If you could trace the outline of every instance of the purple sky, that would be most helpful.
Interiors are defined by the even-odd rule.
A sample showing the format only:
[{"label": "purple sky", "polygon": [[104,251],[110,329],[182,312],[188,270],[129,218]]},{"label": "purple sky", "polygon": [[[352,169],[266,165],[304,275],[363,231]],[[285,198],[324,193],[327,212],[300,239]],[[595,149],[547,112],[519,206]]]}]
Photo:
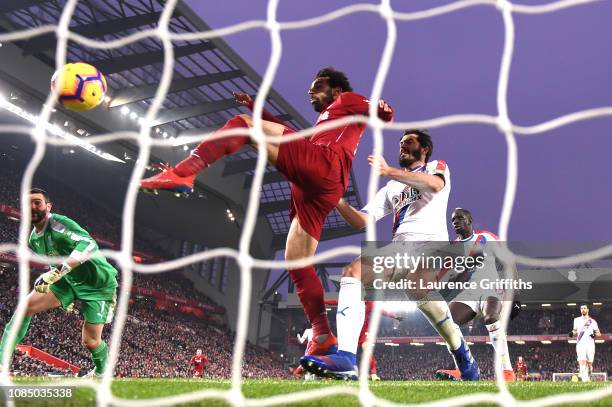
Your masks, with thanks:
[{"label": "purple sky", "polygon": [[[448,114],[469,113],[496,114],[496,85],[503,43],[503,24],[501,14],[493,7],[479,6],[425,20],[398,23],[398,41],[383,96],[396,110],[396,120],[404,121],[426,119]],[[541,135],[518,137],[519,163],[519,182],[509,237],[516,240],[568,240],[609,241],[612,228],[612,185],[608,161],[612,143],[612,117],[573,124]],[[600,2],[542,15],[515,15],[516,43],[509,86],[509,114],[515,124],[531,125],[579,110],[612,105],[610,78],[612,55],[610,51],[612,2]],[[315,116],[306,98],[306,89],[319,67],[331,65],[346,71],[356,91],[369,96],[385,39],[385,23],[374,13],[358,13],[317,27],[283,32],[283,59],[273,86],[307,119],[314,122]],[[452,188],[449,209],[459,206],[472,209],[477,227],[497,232],[505,183],[506,149],[502,135],[493,127],[481,125],[460,125],[431,130],[435,145],[433,158],[446,160],[452,172]],[[248,20],[265,18],[267,1],[247,0],[206,3],[196,0],[187,1],[210,26],[218,28]],[[244,59],[263,75],[270,52],[269,36],[265,30],[252,30],[224,38]],[[278,15],[281,22],[310,18],[350,4],[350,2],[334,0],[298,2],[281,0]],[[361,194],[365,201],[369,170],[365,159],[372,149],[371,135],[365,133],[353,166]],[[445,3],[450,1],[395,1],[392,5],[399,11],[412,11]],[[385,155],[390,163],[395,163],[400,132],[387,132],[385,136]],[[321,244],[323,249],[349,242],[357,245],[362,235]],[[390,239],[389,221],[378,226],[379,239]],[[530,1],[529,5],[550,1]]]}]

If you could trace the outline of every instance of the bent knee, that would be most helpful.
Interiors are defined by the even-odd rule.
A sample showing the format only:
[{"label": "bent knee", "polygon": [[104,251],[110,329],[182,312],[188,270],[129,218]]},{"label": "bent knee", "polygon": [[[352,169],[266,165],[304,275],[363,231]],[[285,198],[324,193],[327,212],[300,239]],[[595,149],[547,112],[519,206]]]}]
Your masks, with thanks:
[{"label": "bent knee", "polygon": [[484,321],[485,325],[489,325],[495,323],[499,321],[499,315],[497,314],[492,314],[488,315],[485,315],[484,317]]},{"label": "bent knee", "polygon": [[231,120],[235,119],[243,121],[245,125],[249,126],[250,128],[252,125],[252,119],[250,115],[246,114],[241,114],[234,116],[235,117]]},{"label": "bent knee", "polygon": [[83,337],[82,340],[82,345],[91,350],[96,348],[100,345],[101,341],[101,339],[97,338],[87,338]]}]

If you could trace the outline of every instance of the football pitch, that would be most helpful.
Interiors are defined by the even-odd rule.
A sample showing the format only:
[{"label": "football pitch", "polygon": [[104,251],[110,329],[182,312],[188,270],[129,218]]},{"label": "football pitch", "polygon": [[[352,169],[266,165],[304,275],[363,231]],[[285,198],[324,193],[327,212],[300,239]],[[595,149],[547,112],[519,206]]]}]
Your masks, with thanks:
[{"label": "football pitch", "polygon": [[[494,382],[486,381],[475,383],[424,381],[384,381],[369,384],[373,393],[379,397],[395,403],[420,403],[474,393],[495,393],[497,389]],[[116,379],[111,386],[115,397],[132,400],[144,400],[207,389],[229,389],[230,383],[226,380],[170,379]],[[294,380],[245,380],[242,387],[246,398],[253,399],[263,398],[315,389],[329,389],[335,385],[357,389],[357,383],[346,383],[335,381],[326,381],[306,382]],[[607,383],[536,382],[510,383],[509,390],[518,400],[528,400],[565,393],[573,393],[604,388]],[[43,400],[29,399],[15,402],[15,406],[95,406],[95,394],[92,389],[78,388],[71,399],[53,400],[49,399]],[[359,406],[358,398],[349,394],[329,396],[289,405],[302,406]],[[209,399],[182,405],[197,406],[223,406],[228,405],[225,401],[218,399]],[[598,401],[579,404],[572,402],[566,406],[612,406],[612,396]],[[34,382],[38,385],[48,383],[50,379],[21,379],[16,382],[24,385]],[[496,404],[476,404],[483,407]],[[152,405],[158,404],[152,401]]]}]

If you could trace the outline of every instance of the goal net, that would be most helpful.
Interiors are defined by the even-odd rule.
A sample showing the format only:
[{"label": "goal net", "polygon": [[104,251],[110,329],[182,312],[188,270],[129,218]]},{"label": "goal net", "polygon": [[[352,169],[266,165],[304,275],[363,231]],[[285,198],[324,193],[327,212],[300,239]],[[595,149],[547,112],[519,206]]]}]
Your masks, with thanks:
[{"label": "goal net", "polygon": [[[506,241],[518,182],[518,156],[516,135],[531,135],[545,132],[579,121],[612,115],[612,107],[593,108],[573,113],[531,126],[513,124],[508,112],[507,96],[515,33],[514,14],[543,14],[596,1],[594,0],[562,0],[539,5],[516,4],[506,0],[462,0],[418,12],[395,12],[389,0],[382,0],[377,4],[354,4],[317,17],[296,21],[280,22],[276,19],[279,0],[268,0],[266,19],[241,23],[221,29],[191,33],[176,33],[171,31],[169,21],[179,0],[168,0],[156,27],[112,41],[98,41],[70,31],[69,24],[79,0],[67,0],[57,24],[0,34],[0,42],[22,41],[54,32],[57,37],[55,63],[58,68],[65,64],[69,40],[88,47],[111,50],[148,38],[161,40],[164,51],[163,72],[155,95],[137,133],[128,131],[89,137],[88,142],[95,144],[122,139],[130,139],[138,142],[139,152],[125,198],[120,250],[102,252],[117,262],[121,270],[122,280],[116,317],[112,330],[108,366],[101,382],[87,380],[56,382],[52,384],[94,388],[98,406],[174,405],[214,398],[224,400],[232,405],[286,405],[340,394],[356,396],[362,405],[392,405],[369,389],[366,367],[372,348],[365,349],[358,386],[341,385],[258,399],[248,399],[243,392],[241,370],[246,344],[253,269],[297,267],[345,255],[360,255],[360,246],[345,246],[326,251],[312,258],[292,262],[274,261],[253,258],[249,251],[259,207],[259,196],[267,158],[265,144],[268,140],[261,127],[261,114],[265,100],[270,91],[282,54],[282,31],[301,29],[332,21],[351,14],[367,12],[378,15],[385,21],[387,33],[384,47],[370,96],[372,110],[369,116],[334,121],[326,127],[341,127],[349,121],[359,120],[371,128],[374,142],[373,155],[380,156],[383,152],[382,133],[384,129],[431,128],[461,124],[479,124],[496,127],[505,141],[507,150],[506,185],[498,231],[501,241]],[[254,126],[248,134],[259,143],[259,153],[243,229],[238,249],[221,248],[154,265],[139,265],[132,258],[135,207],[138,183],[143,177],[153,145],[169,146],[200,141],[203,135],[175,140],[152,139],[150,129],[170,88],[175,59],[172,42],[209,39],[256,28],[269,30],[271,44],[271,54],[254,106]],[[239,310],[232,363],[231,386],[228,390],[209,389],[150,400],[130,400],[113,395],[111,386],[126,318],[133,273],[159,273],[210,259],[217,256],[233,257],[241,268]],[[459,114],[415,122],[382,123],[374,113],[391,64],[397,37],[397,25],[409,21],[432,18],[476,6],[494,7],[502,16],[505,35],[497,88],[497,115]],[[74,145],[74,140],[59,139],[48,134],[47,126],[57,95],[50,93],[32,128],[1,124],[0,133],[20,133],[31,138],[35,145],[35,151],[23,175],[20,197],[27,198],[34,174],[41,162],[48,144]],[[21,199],[22,214],[18,245],[0,244],[0,253],[15,252],[19,260],[19,299],[15,320],[7,342],[13,342],[25,313],[26,297],[29,290],[29,261],[34,257],[27,245],[30,221],[27,199]],[[517,403],[502,378],[500,364],[497,363],[499,393],[479,392],[429,403],[429,407],[486,403],[511,406]],[[537,259],[514,255],[503,259],[509,264],[516,263],[534,267],[560,267],[594,260],[612,255],[612,244],[591,252],[557,259]],[[520,405],[541,406],[590,402],[612,395],[612,386],[604,389],[545,397]],[[372,200],[378,188],[379,174],[374,171],[370,176],[366,199]],[[380,318],[378,303],[370,324],[369,337],[375,340]],[[3,357],[1,385],[11,384],[7,352]],[[281,142],[308,136],[314,131],[310,128],[285,138]],[[376,240],[375,227],[368,225],[367,240]],[[215,135],[219,137],[235,135],[235,131]],[[57,263],[57,258],[46,261]]]}]

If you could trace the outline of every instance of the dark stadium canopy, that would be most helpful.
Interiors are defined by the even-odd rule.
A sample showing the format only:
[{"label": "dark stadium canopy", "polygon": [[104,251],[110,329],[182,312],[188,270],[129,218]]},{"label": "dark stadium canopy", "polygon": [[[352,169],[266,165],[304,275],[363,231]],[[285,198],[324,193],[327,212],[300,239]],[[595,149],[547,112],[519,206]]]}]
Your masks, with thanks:
[{"label": "dark stadium canopy", "polygon": [[[153,136],[166,138],[203,133],[220,127],[228,118],[247,111],[233,103],[232,92],[256,93],[262,78],[220,38],[211,40],[175,41],[175,65],[171,87],[155,124]],[[159,82],[163,65],[163,51],[159,39],[148,38],[120,48],[109,50],[92,49],[73,42],[69,43],[67,58],[70,62],[84,61],[95,65],[107,76],[110,92],[105,111],[82,115],[64,111],[77,121],[91,125],[85,135],[119,130],[116,117],[124,115],[130,130],[136,129],[136,122],[129,123],[129,114],[134,119],[143,115],[150,104]],[[80,0],[70,23],[71,30],[87,37],[102,41],[114,40],[139,31],[155,27],[164,5],[163,1],[151,0],[107,1],[103,0]],[[57,23],[66,1],[54,0],[2,0],[0,4],[0,30],[10,31]],[[273,248],[282,248],[288,230],[289,184],[279,172],[267,166],[261,197],[260,215],[265,217],[274,235]],[[44,34],[16,43],[24,57],[33,57],[53,68],[56,40],[55,34]],[[256,159],[255,150],[245,150],[225,160],[221,177],[244,176],[243,190],[250,188]],[[311,127],[308,122],[273,89],[267,102],[267,109],[297,130]],[[170,21],[170,30],[179,33],[202,31],[211,29],[188,7],[180,1]],[[355,233],[335,211],[326,220],[323,240]],[[153,162],[175,162],[177,148],[163,148],[155,148],[152,157]],[[352,173],[346,199],[355,206],[361,205]],[[135,143],[124,141],[118,143],[131,154],[136,155]],[[216,192],[231,200],[233,193],[216,187]],[[201,191],[210,191],[211,186],[197,183]],[[234,203],[246,206],[246,200]],[[45,96],[39,92],[40,101]]]}]

